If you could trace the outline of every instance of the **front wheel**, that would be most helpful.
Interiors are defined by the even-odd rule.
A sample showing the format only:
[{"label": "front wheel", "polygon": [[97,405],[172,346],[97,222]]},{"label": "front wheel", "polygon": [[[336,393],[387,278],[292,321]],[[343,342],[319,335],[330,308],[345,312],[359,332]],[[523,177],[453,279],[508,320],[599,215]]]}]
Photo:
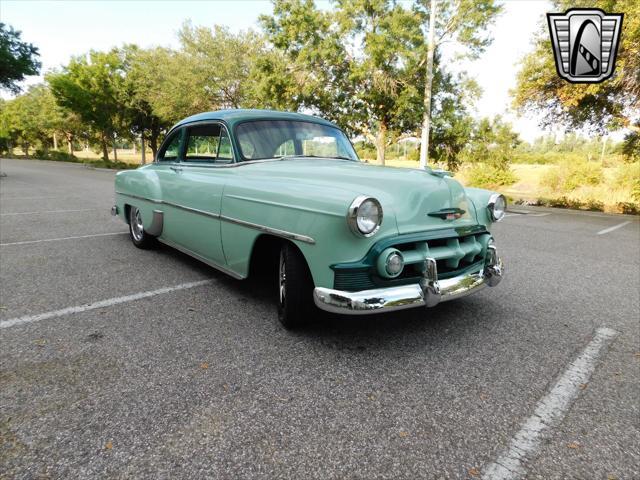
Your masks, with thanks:
[{"label": "front wheel", "polygon": [[155,244],[156,238],[145,232],[140,211],[137,207],[131,206],[129,209],[129,231],[131,240],[136,247],[143,249],[152,248]]},{"label": "front wheel", "polygon": [[310,273],[305,260],[301,253],[293,245],[286,244],[281,247],[279,260],[278,275],[278,317],[283,326],[288,329],[292,329],[307,323],[314,312],[314,307],[312,302],[313,286]]}]

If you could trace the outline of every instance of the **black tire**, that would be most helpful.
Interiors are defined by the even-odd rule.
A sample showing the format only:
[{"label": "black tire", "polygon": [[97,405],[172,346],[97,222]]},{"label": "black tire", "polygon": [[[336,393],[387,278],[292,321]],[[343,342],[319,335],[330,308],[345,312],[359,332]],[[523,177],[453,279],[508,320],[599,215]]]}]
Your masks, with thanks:
[{"label": "black tire", "polygon": [[278,317],[282,325],[287,329],[293,329],[308,323],[315,312],[313,301],[313,284],[307,264],[303,256],[297,248],[290,244],[285,244],[281,247],[278,268]]},{"label": "black tire", "polygon": [[138,248],[147,249],[155,247],[156,243],[156,238],[145,231],[142,225],[142,220],[140,212],[138,208],[130,205],[129,210],[129,229],[130,237],[134,245]]}]

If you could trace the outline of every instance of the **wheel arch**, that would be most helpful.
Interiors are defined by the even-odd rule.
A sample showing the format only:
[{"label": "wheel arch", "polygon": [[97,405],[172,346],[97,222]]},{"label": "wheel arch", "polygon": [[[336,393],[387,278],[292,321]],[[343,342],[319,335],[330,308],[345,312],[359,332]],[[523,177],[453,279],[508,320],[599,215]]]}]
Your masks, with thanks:
[{"label": "wheel arch", "polygon": [[295,242],[272,234],[264,233],[258,236],[255,240],[252,247],[249,259],[248,278],[254,278],[262,276],[267,276],[273,272],[272,276],[275,280],[275,273],[277,270],[280,251],[283,245],[289,245],[296,249],[304,260],[310,277],[313,283],[313,276],[311,273],[310,264],[303,251]]}]

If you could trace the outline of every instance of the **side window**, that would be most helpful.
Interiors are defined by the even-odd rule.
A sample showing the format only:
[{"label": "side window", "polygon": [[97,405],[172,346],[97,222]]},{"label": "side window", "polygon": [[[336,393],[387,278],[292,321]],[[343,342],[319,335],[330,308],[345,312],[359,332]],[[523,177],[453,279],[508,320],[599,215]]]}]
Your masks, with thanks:
[{"label": "side window", "polygon": [[231,143],[230,139],[227,132],[225,128],[221,128],[218,156],[217,158],[220,163],[230,163],[233,159],[233,155]]},{"label": "side window", "polygon": [[185,161],[190,162],[201,162],[230,163],[233,158],[231,143],[226,130],[219,124],[208,124],[191,127],[187,131],[187,137],[185,157]]},{"label": "side window", "polygon": [[274,156],[279,157],[289,155],[295,155],[295,145],[293,140],[289,139],[280,145],[276,150],[276,152]]},{"label": "side window", "polygon": [[158,155],[158,161],[176,161],[179,156],[180,143],[182,130],[180,128],[178,131],[174,132],[170,138],[165,144],[161,150]]}]

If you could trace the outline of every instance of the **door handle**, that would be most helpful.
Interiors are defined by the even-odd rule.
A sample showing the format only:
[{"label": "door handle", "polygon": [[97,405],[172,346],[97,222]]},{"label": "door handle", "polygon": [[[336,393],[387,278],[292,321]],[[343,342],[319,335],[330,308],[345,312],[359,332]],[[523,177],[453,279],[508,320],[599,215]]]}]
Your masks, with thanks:
[{"label": "door handle", "polygon": [[178,173],[182,172],[182,168],[178,166],[170,166],[169,168],[175,172]]}]

